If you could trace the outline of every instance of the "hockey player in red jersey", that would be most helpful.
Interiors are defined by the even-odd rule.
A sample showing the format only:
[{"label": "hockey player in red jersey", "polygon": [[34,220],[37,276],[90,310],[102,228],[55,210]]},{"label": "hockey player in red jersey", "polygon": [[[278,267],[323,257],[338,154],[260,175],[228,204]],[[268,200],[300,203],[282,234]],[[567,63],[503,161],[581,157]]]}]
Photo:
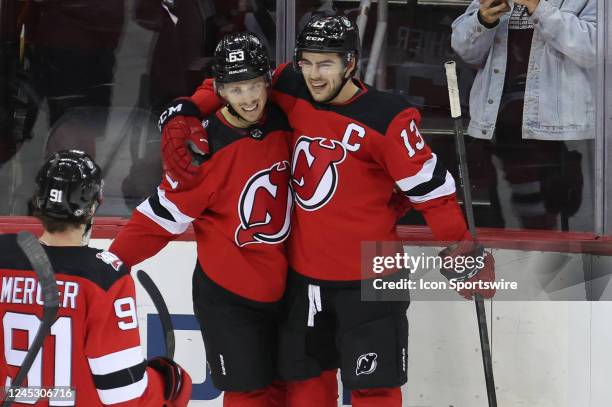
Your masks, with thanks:
[{"label": "hockey player in red jersey", "polygon": [[156,194],[151,196],[135,210],[131,220],[119,233],[111,248],[126,263],[133,265],[155,254],[192,224],[196,235],[198,259],[193,277],[194,312],[200,324],[213,381],[217,388],[224,391],[224,407],[267,407],[284,406],[284,391],[282,383],[277,382],[278,326],[280,319],[280,301],[285,289],[287,266],[285,240],[289,234],[293,199],[289,185],[290,173],[289,152],[290,128],[285,116],[277,106],[267,103],[271,76],[267,53],[259,39],[250,33],[228,34],[216,47],[213,67],[215,88],[226,105],[203,121],[184,116],[191,109],[197,109],[186,100],[168,109],[161,121],[173,122],[165,126],[189,126],[201,129],[213,154],[201,166],[206,182],[192,184],[189,189],[167,172]]},{"label": "hockey player in red jersey", "polygon": [[[49,158],[38,173],[32,203],[34,214],[43,224],[44,232],[40,240],[55,272],[60,299],[58,314],[32,366],[22,387],[49,389],[53,397],[37,399],[35,406],[157,406],[177,407],[186,406],[190,398],[192,384],[188,373],[172,360],[160,357],[144,360],[140,342],[136,311],[134,282],[124,264],[112,253],[87,247],[88,236],[93,216],[102,199],[101,170],[86,153],[72,150],[57,153]],[[0,301],[0,318],[2,322],[0,378],[3,387],[11,385],[37,332],[43,312],[41,287],[29,261],[18,245],[15,234],[0,235],[0,274],[2,278]],[[34,400],[27,401],[17,398],[15,406],[33,405]]]},{"label": "hockey player in red jersey", "polygon": [[[316,389],[327,389],[328,398],[324,406],[335,406],[335,368],[341,367],[343,385],[352,390],[352,404],[357,407],[401,406],[400,386],[406,382],[407,302],[362,302],[360,295],[361,268],[360,259],[362,241],[396,241],[397,197],[393,189],[401,191],[403,202],[422,213],[436,240],[459,243],[446,252],[453,256],[481,254],[481,248],[472,241],[455,195],[455,181],[425,142],[419,131],[420,113],[398,97],[378,91],[353,78],[360,53],[359,37],[355,25],[344,16],[315,16],[298,36],[293,64],[281,64],[274,73],[272,97],[286,113],[294,130],[291,186],[295,193],[296,206],[288,248],[290,268],[286,298],[288,313],[281,337],[280,369],[284,379],[295,381],[307,379]],[[188,182],[201,176],[202,170],[193,159],[193,152],[206,153],[205,135],[195,126],[180,125],[179,121],[194,120],[219,105],[210,80],[206,80],[190,99],[196,106],[192,118],[176,115],[163,129],[162,146],[165,169],[174,177]],[[486,254],[484,267],[445,275],[462,280],[494,280],[494,259]],[[310,406],[311,386],[293,386],[288,382],[290,406]],[[473,290],[459,293],[470,300],[475,293],[489,299],[495,291]]]}]

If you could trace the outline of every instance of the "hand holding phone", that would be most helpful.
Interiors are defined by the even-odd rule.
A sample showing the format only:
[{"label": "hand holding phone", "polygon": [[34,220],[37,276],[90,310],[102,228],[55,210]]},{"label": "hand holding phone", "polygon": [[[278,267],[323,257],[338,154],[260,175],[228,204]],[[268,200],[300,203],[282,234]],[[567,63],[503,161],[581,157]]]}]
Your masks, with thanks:
[{"label": "hand holding phone", "polygon": [[490,24],[495,24],[500,18],[504,14],[511,10],[508,0],[480,0],[480,6],[479,13],[480,17],[485,23]]}]

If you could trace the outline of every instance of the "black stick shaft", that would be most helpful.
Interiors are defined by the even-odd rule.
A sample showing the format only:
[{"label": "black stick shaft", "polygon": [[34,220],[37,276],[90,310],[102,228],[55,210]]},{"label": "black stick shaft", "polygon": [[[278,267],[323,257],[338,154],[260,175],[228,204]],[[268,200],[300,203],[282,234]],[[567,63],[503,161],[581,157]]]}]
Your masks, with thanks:
[{"label": "black stick shaft", "polygon": [[169,311],[161,293],[149,275],[142,270],[137,270],[137,276],[138,280],[145,289],[152,300],[157,310],[161,323],[165,341],[166,351],[166,357],[173,360],[175,351],[175,336]]},{"label": "black stick shaft", "polygon": [[467,162],[467,157],[465,143],[463,136],[463,131],[462,120],[461,117],[454,120],[454,128],[457,153],[459,160],[459,180],[464,202],[464,206],[468,225],[468,229],[473,238],[477,240],[477,235],[473,210],[473,203],[471,195],[471,187]]},{"label": "black stick shaft", "polygon": [[[451,108],[451,115],[454,120],[454,127],[456,150],[459,163],[459,176],[460,188],[462,192],[464,201],[464,207],[468,224],[468,228],[473,238],[477,239],[471,194],[471,188],[467,162],[467,158],[461,114],[459,94],[455,62],[451,61],[445,64],[448,83],[449,96]],[[497,407],[496,393],[492,363],[491,349],[488,334],[488,330],[486,318],[486,312],[483,298],[477,294],[474,297],[479,330],[479,334],[488,401],[490,407]]]},{"label": "black stick shaft", "polygon": [[475,298],[475,304],[478,322],[482,358],[486,384],[488,401],[490,407],[497,407],[496,393],[492,363],[491,350],[488,335],[488,331],[484,301],[480,295],[476,293]]},{"label": "black stick shaft", "polygon": [[19,388],[25,379],[43,344],[44,340],[48,334],[57,314],[59,306],[59,296],[54,271],[49,259],[44,250],[36,238],[30,232],[20,232],[17,237],[17,242],[30,262],[33,269],[36,273],[41,287],[43,298],[43,318],[33,341],[15,378],[11,384],[11,390],[3,403],[3,407],[10,407],[14,401],[14,398],[8,396],[13,394],[15,390]]}]

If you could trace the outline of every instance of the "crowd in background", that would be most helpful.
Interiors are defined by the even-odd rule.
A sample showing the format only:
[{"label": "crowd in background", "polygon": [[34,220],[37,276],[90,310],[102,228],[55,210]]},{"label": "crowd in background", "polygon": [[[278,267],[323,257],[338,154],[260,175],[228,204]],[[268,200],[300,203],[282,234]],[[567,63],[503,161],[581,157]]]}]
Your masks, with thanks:
[{"label": "crowd in background", "polygon": [[[468,152],[473,181],[478,226],[557,230],[591,230],[592,223],[572,220],[592,204],[592,152],[595,129],[596,0],[473,0],[468,7],[420,7],[414,2],[397,6],[397,13],[390,13],[386,52],[386,89],[409,98],[422,110],[427,129],[450,129],[441,59],[456,58],[460,63],[464,110],[470,114]],[[126,215],[158,183],[160,175],[159,134],[151,124],[170,100],[191,93],[210,72],[210,61],[216,42],[229,32],[248,30],[260,36],[273,59],[276,53],[276,0],[137,0],[133,5],[123,0],[88,1],[86,7],[81,0],[19,2],[14,9],[3,8],[3,42],[0,78],[0,178],[4,186],[0,215],[28,214],[24,191],[31,190],[27,167],[36,168],[49,153],[67,148],[79,148],[100,161],[104,172],[116,167],[119,200],[110,213]],[[358,12],[356,1],[297,0],[296,27],[314,13],[343,13],[354,19]],[[427,140],[451,168],[455,167],[451,138],[424,131]],[[372,6],[365,35],[362,65],[368,61],[376,19],[376,8]],[[127,92],[121,74],[134,70],[130,77],[131,103],[122,104],[118,95]],[[117,107],[128,109],[119,126],[113,121]],[[146,56],[145,63],[138,63],[133,49]],[[422,222],[409,216],[402,223]],[[37,148],[26,148],[35,141]]]}]

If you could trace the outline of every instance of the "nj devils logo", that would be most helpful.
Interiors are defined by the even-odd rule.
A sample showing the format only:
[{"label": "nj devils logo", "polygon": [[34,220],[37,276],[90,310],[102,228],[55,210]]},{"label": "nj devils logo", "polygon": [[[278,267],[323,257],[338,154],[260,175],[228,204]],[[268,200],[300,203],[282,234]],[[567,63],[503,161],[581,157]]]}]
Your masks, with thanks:
[{"label": "nj devils logo", "polygon": [[291,212],[293,202],[292,195],[289,185],[290,168],[287,160],[275,164],[271,167],[257,173],[251,177],[242,191],[239,202],[238,210],[241,223],[237,228],[235,235],[236,244],[241,247],[251,243],[265,243],[272,244],[282,242],[289,235]]},{"label": "nj devils logo", "polygon": [[358,358],[357,362],[356,373],[357,376],[364,374],[369,374],[373,373],[376,369],[377,365],[377,353],[368,353],[363,355]]},{"label": "nj devils logo", "polygon": [[301,208],[311,211],[321,208],[332,198],[336,190],[338,182],[338,175],[337,166],[346,158],[346,150],[340,142],[321,138],[310,138],[302,135],[297,141],[294,148],[293,161],[292,187],[296,194],[296,201]]}]

